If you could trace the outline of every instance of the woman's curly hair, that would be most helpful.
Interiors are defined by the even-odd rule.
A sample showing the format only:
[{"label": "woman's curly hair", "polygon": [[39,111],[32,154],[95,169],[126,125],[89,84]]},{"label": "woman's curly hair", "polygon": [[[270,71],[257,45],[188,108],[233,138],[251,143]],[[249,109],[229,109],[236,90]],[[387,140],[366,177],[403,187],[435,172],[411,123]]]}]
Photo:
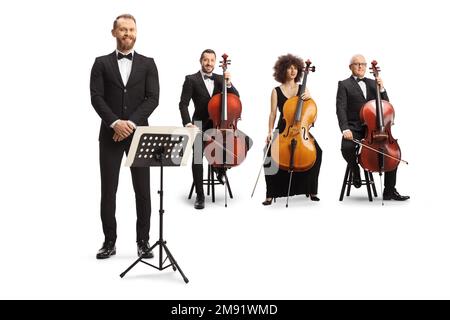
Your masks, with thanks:
[{"label": "woman's curly hair", "polygon": [[283,83],[286,81],[286,73],[289,67],[293,65],[297,67],[298,73],[295,79],[295,83],[299,81],[303,73],[304,64],[303,60],[299,57],[295,56],[291,54],[286,54],[288,55],[283,55],[279,57],[273,68],[275,73],[273,75],[276,81]]}]

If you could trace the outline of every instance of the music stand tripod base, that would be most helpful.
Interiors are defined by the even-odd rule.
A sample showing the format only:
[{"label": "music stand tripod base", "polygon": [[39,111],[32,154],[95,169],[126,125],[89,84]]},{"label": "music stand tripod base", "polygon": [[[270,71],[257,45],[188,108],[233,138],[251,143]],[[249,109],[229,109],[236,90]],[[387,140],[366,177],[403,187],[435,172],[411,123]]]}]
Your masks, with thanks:
[{"label": "music stand tripod base", "polygon": [[[123,272],[119,275],[122,279],[137,263],[141,262],[156,269],[162,271],[172,266],[173,271],[179,271],[185,283],[190,282],[181,269],[167,246],[166,242],[163,237],[163,216],[164,212],[163,205],[163,168],[166,166],[178,166],[186,164],[188,155],[192,147],[193,139],[195,136],[195,130],[188,128],[164,127],[138,127],[134,135],[126,165],[140,167],[160,166],[160,189],[158,192],[160,201],[159,240],[151,246],[150,251],[158,247],[159,255],[159,261],[158,265],[154,265],[145,261],[140,257]],[[164,265],[168,259],[170,264]],[[165,259],[162,258],[165,253]]]}]

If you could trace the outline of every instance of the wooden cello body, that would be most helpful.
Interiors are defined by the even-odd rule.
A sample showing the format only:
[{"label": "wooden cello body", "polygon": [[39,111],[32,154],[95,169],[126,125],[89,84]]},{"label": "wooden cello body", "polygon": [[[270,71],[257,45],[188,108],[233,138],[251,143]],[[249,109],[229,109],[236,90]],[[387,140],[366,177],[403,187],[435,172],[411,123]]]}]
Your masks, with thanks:
[{"label": "wooden cello body", "polygon": [[[361,140],[361,149],[358,158],[360,165],[366,170],[373,172],[387,172],[395,170],[401,161],[401,151],[397,140],[393,138],[391,131],[391,127],[394,121],[395,113],[394,109],[391,103],[381,99],[380,87],[377,83],[376,99],[367,102],[360,110],[360,116],[361,120],[366,126],[366,133],[365,138]],[[377,66],[377,61],[372,61],[372,72],[377,78],[379,70]]]},{"label": "wooden cello body", "polygon": [[237,122],[241,119],[242,105],[238,96],[232,93],[228,93],[225,76],[225,72],[230,62],[227,55],[224,53],[221,67],[222,67],[224,75],[224,79],[221,93],[214,95],[208,103],[208,112],[214,127],[210,131],[209,138],[207,142],[207,147],[212,146],[208,152],[205,152],[205,156],[210,164],[214,167],[219,168],[230,168],[239,165],[245,160],[248,147],[245,134],[237,129]]}]

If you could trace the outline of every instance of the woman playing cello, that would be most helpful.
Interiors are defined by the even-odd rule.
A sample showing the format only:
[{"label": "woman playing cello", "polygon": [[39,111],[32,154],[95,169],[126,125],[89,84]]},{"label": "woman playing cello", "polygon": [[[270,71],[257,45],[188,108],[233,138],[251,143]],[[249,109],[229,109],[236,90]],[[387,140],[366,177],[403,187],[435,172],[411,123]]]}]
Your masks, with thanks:
[{"label": "woman playing cello", "polygon": [[[262,205],[271,205],[273,198],[304,194],[308,195],[312,201],[319,201],[318,195],[318,178],[321,164],[322,152],[317,142],[318,141],[314,141],[315,149],[315,161],[311,168],[304,171],[300,171],[290,172],[280,168],[272,158],[269,149],[268,158],[270,160],[265,166],[266,194],[266,198]],[[287,54],[279,57],[274,67],[274,79],[282,84],[272,90],[271,99],[271,107],[268,125],[269,125],[266,143],[269,145],[272,139],[276,139],[278,133],[282,133],[286,127],[284,116],[284,110],[285,102],[299,94],[301,90],[301,86],[299,82],[302,77],[305,65],[302,59],[291,54]],[[301,96],[302,100],[306,101],[310,99],[309,91],[306,89]],[[275,134],[274,135],[273,130],[278,108],[280,115]]]}]

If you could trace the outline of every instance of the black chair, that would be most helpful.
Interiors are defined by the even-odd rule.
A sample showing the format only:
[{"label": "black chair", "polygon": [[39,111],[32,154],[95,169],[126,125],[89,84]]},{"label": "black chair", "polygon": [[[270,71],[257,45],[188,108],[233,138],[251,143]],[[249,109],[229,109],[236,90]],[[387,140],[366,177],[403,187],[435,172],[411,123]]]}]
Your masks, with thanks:
[{"label": "black chair", "polygon": [[[209,163],[208,168],[208,174],[207,179],[203,179],[203,185],[207,185],[207,194],[209,197],[211,189],[211,193],[212,197],[212,202],[215,202],[215,185],[223,184],[215,178],[214,173],[214,172],[211,165]],[[230,186],[228,178],[225,171],[224,175],[225,179],[225,184],[227,188],[230,198],[233,198],[233,195]],[[190,191],[188,199],[191,199],[195,186],[193,181]]]},{"label": "black chair", "polygon": [[[363,170],[365,179],[362,179],[361,182],[362,185],[366,185],[369,201],[373,201],[372,192],[373,189],[373,196],[376,197],[378,196],[377,193],[372,173],[366,170]],[[352,178],[353,174],[351,169],[349,165],[347,165],[343,182],[340,195],[339,201],[343,200],[346,185],[347,187],[346,197],[350,195],[351,186],[353,185]]]}]

